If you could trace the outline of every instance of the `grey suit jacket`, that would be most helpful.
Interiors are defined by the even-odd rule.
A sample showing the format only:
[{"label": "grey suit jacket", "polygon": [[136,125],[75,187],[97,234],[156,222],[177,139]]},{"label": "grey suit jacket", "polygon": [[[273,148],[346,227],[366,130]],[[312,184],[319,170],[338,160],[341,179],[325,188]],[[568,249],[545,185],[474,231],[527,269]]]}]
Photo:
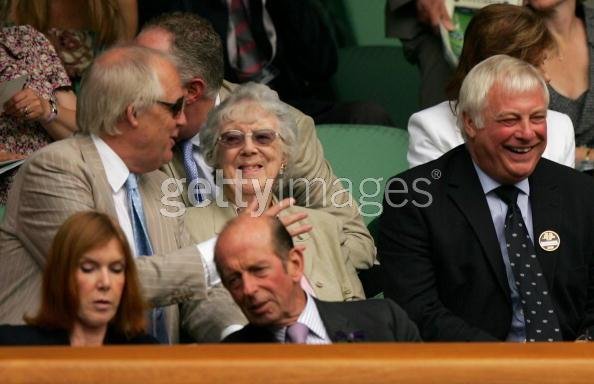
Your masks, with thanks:
[{"label": "grey suit jacket", "polygon": [[[386,37],[394,37],[402,39],[410,39],[416,36],[422,31],[428,29],[417,18],[415,0],[386,0],[385,17]],[[433,0],[436,1],[445,1],[443,0]]]},{"label": "grey suit jacket", "polygon": [[[315,300],[318,311],[327,333],[332,342],[392,342],[396,341],[407,342],[416,342],[421,341],[417,327],[403,310],[390,299],[372,299],[363,301],[343,302],[327,302]],[[269,328],[248,324],[247,326],[224,339],[224,343],[274,343],[278,342]]]},{"label": "grey suit jacket", "polygon": [[[21,167],[9,195],[5,219],[0,226],[0,261],[3,266],[0,270],[0,323],[20,324],[24,314],[34,315],[38,308],[42,271],[46,262],[46,256],[57,229],[72,213],[88,210],[96,210],[117,217],[110,187],[100,158],[92,139],[85,134],[51,144],[31,156]],[[140,175],[139,182],[150,239],[156,255],[149,257],[138,257],[136,263],[145,298],[154,306],[167,306],[169,331],[172,341],[177,341],[180,323],[190,335],[198,340],[217,340],[222,329],[228,325],[243,321],[232,303],[230,297],[222,287],[206,291],[203,265],[200,255],[185,228],[183,216],[165,215],[166,209],[161,203],[161,184],[166,177],[159,170]],[[209,313],[202,310],[200,306],[210,306],[212,300],[220,301],[216,307],[230,309],[228,322],[218,317],[213,323]]]},{"label": "grey suit jacket", "polygon": [[[304,178],[308,180],[320,179],[325,181],[325,190],[320,182],[312,182],[308,192],[302,183],[295,183],[294,196],[298,205],[324,211],[333,216],[341,222],[344,235],[343,251],[357,269],[365,269],[370,268],[375,260],[376,251],[373,240],[362,220],[356,203],[347,204],[352,195],[345,193],[339,193],[343,188],[342,184],[338,182],[330,166],[324,157],[322,146],[316,135],[314,123],[312,119],[295,108],[288,106],[296,121],[298,129],[298,148],[293,166],[287,170],[289,177],[293,179]],[[174,155],[174,160],[161,169],[168,175],[179,180],[186,177],[180,152]],[[225,81],[219,93],[221,100],[225,100],[237,85]],[[184,188],[182,198],[187,206],[191,206],[187,193],[187,183],[182,183]]]},{"label": "grey suit jacket", "polygon": [[[343,252],[345,237],[341,230],[340,223],[327,213],[297,206],[293,206],[282,212],[281,215],[305,212],[309,215],[302,223],[312,225],[314,229],[309,233],[299,235],[294,238],[295,245],[305,245],[305,274],[312,287],[317,298],[329,301],[341,301],[365,298],[361,283],[347,252]],[[189,232],[199,241],[205,241],[219,234],[227,222],[237,216],[235,209],[230,203],[228,207],[220,207],[215,202],[205,207],[195,207],[189,208],[186,218],[186,224]]]}]

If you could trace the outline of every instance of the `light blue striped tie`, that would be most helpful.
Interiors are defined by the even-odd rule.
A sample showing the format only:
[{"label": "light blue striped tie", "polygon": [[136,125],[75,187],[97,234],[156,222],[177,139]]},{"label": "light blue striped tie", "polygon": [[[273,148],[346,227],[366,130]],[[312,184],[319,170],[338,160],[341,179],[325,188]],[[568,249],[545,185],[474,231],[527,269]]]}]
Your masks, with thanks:
[{"label": "light blue striped tie", "polygon": [[[191,138],[181,142],[180,144],[183,156],[184,167],[186,171],[188,189],[191,183],[191,182],[200,178],[205,179],[202,174],[201,170],[199,169],[193,156],[193,149],[194,145],[191,141]],[[193,188],[194,196],[195,200],[200,203],[205,199],[197,188]]]},{"label": "light blue striped tie", "polygon": [[[134,173],[130,173],[125,184],[127,194],[128,204],[137,256],[153,256],[153,251],[148,234],[142,202],[137,183],[137,178]],[[156,308],[151,311],[149,331],[160,343],[169,344],[169,338],[167,332],[165,314],[163,308]]]}]

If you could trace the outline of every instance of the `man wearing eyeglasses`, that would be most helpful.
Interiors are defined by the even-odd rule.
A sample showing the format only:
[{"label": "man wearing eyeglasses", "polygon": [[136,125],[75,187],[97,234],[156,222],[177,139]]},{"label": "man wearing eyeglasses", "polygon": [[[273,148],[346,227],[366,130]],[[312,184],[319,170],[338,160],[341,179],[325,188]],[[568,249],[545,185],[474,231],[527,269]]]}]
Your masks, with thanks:
[{"label": "man wearing eyeglasses", "polygon": [[0,323],[18,324],[23,322],[23,316],[36,314],[39,302],[41,276],[52,239],[59,226],[75,212],[94,210],[107,213],[119,221],[134,253],[146,300],[156,308],[150,312],[149,331],[165,344],[179,341],[180,328],[196,341],[218,341],[229,326],[244,323],[244,318],[220,284],[213,264],[200,253],[200,245],[193,244],[183,224],[183,217],[161,215],[161,186],[166,176],[157,169],[173,159],[172,149],[179,134],[186,124],[184,109],[184,92],[176,67],[167,56],[157,51],[136,46],[114,48],[97,57],[83,79],[77,107],[77,123],[82,134],[53,144],[34,154],[22,165],[9,196],[5,220],[0,227],[0,254],[4,262],[0,270]]},{"label": "man wearing eyeglasses", "polygon": [[[198,132],[205,122],[208,112],[231,94],[237,86],[223,80],[224,65],[222,44],[220,38],[208,21],[198,16],[187,13],[174,13],[159,17],[147,23],[137,37],[136,42],[141,45],[167,52],[176,58],[182,80],[187,93],[185,112],[188,124],[180,130],[173,160],[163,170],[177,180],[185,179],[182,198],[186,206],[191,206],[213,196],[203,196],[204,190],[188,189],[195,177],[206,180],[211,186],[210,191],[217,191],[212,175],[213,171],[206,163],[200,151],[200,142]],[[324,187],[318,182],[310,182],[310,189],[303,183],[296,183],[292,192],[298,205],[324,210],[340,220],[346,237],[345,247],[352,249],[354,254],[368,256],[351,260],[357,269],[366,269],[371,267],[375,260],[375,249],[373,241],[360,216],[357,205],[349,193],[345,193],[342,185],[336,178],[324,157],[321,145],[316,136],[313,119],[294,108],[288,107],[297,124],[299,133],[295,162],[288,175],[289,179],[324,180]],[[198,192],[197,197],[192,194]]]}]

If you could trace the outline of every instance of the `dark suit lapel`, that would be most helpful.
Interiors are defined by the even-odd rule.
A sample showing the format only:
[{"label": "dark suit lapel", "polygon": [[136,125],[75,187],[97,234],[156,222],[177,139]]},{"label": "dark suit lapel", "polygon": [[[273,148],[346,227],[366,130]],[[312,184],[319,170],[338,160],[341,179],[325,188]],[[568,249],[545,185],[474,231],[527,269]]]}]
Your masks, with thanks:
[{"label": "dark suit lapel", "polygon": [[344,316],[338,311],[336,305],[330,308],[323,302],[315,299],[315,303],[317,307],[320,316],[328,335],[332,342],[347,341],[348,335],[352,335],[354,333],[362,330],[355,329],[348,318]]},{"label": "dark suit lapel", "polygon": [[510,291],[499,244],[486,198],[470,156],[470,155],[464,146],[463,148],[459,148],[458,153],[454,154],[451,159],[445,174],[448,184],[448,194],[453,201],[468,221],[480,242],[483,252],[500,286],[505,293],[505,297],[510,301]]},{"label": "dark suit lapel", "polygon": [[554,275],[557,257],[559,257],[563,249],[563,238],[559,247],[553,251],[545,251],[539,244],[539,237],[545,231],[549,230],[561,235],[560,225],[561,221],[561,213],[562,209],[560,196],[558,190],[558,186],[554,180],[546,171],[546,165],[541,161],[529,179],[530,183],[530,199],[533,223],[534,243],[536,254],[548,284],[549,290],[553,290]]},{"label": "dark suit lapel", "polygon": [[262,327],[251,324],[247,324],[244,328],[231,334],[224,339],[222,343],[279,343],[279,341],[277,340],[273,331],[266,327]]}]

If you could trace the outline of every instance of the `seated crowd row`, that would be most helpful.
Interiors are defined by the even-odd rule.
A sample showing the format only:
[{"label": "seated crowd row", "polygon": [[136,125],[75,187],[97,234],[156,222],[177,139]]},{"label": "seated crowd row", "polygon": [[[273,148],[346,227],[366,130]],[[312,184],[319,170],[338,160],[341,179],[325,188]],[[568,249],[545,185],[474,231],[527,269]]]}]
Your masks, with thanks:
[{"label": "seated crowd row", "polygon": [[[454,103],[456,119],[430,116],[427,124],[442,129],[444,136],[459,133],[463,139],[444,148],[445,155],[397,176],[387,186],[379,230],[378,254],[387,299],[365,299],[357,273],[376,264],[375,243],[325,160],[311,118],[282,102],[267,86],[251,83],[239,87],[222,80],[220,41],[208,23],[192,15],[172,14],[148,24],[136,39],[137,45],[115,47],[99,55],[83,77],[76,110],[79,134],[36,151],[20,168],[8,196],[6,217],[0,226],[0,256],[5,260],[0,275],[0,323],[30,323],[27,327],[2,326],[0,337],[2,343],[91,345],[127,342],[291,341],[296,342],[458,340],[562,341],[587,337],[594,322],[594,250],[590,240],[594,230],[594,210],[588,198],[594,190],[594,181],[588,176],[544,158],[548,133],[554,130],[545,78],[526,55],[531,50],[488,52],[471,63],[461,77]],[[504,8],[485,7],[484,17],[509,11]],[[146,315],[149,336],[144,335],[144,300],[152,307]],[[14,113],[28,114],[23,106],[14,106]],[[296,205],[282,198],[291,195]],[[323,181],[312,186],[307,180]]]}]

